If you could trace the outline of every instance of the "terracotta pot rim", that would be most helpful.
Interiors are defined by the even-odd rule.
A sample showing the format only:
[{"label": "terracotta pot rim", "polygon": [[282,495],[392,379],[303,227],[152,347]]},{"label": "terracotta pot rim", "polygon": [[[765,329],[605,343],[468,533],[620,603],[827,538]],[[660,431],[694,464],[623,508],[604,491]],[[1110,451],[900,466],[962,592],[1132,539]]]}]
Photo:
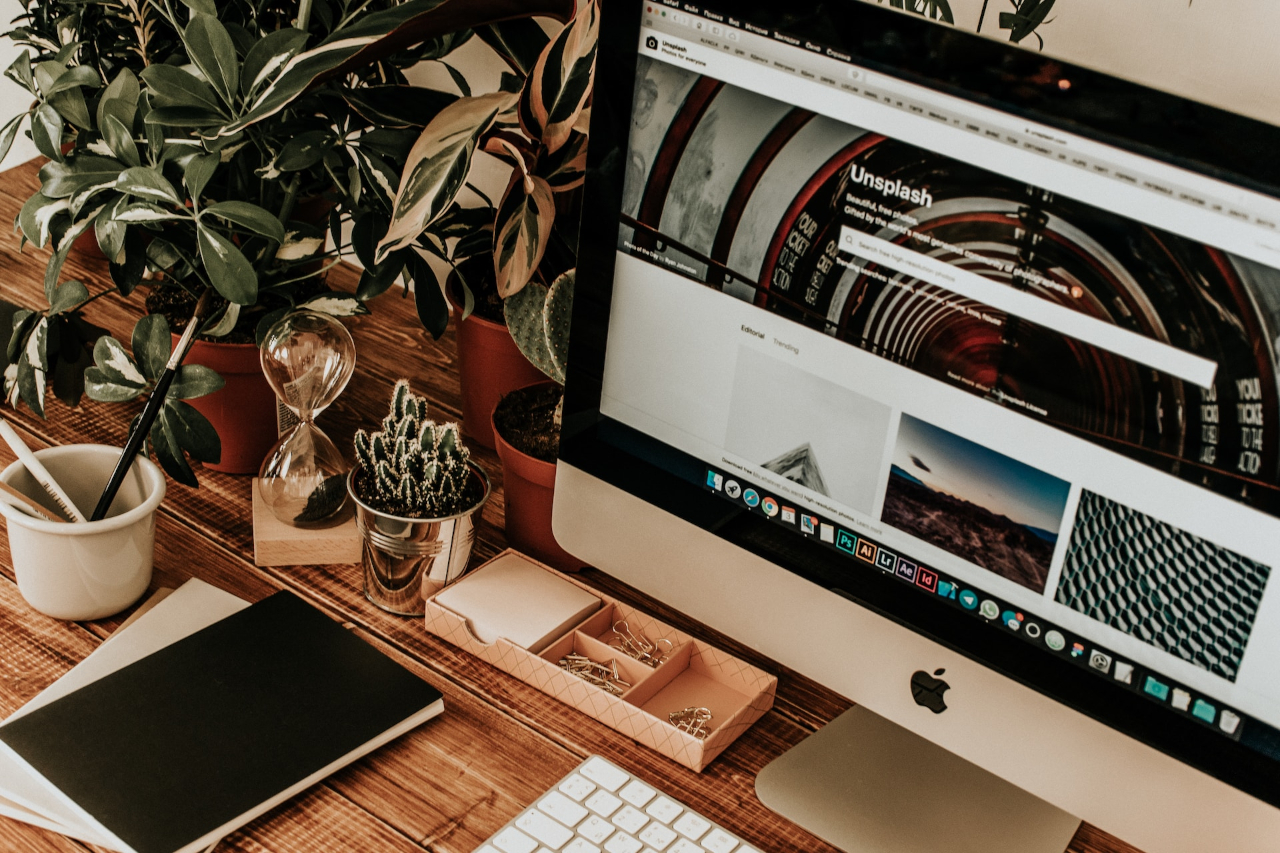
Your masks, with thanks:
[{"label": "terracotta pot rim", "polygon": [[[502,436],[496,421],[496,405],[494,411],[490,416],[490,424],[496,441],[523,460],[527,460],[529,464],[542,467],[555,468],[557,462],[546,462],[522,451],[517,448]],[[540,381],[514,389],[506,395],[499,399],[499,406],[502,399],[511,394],[528,389],[546,386],[559,386],[552,379],[545,379]]]}]

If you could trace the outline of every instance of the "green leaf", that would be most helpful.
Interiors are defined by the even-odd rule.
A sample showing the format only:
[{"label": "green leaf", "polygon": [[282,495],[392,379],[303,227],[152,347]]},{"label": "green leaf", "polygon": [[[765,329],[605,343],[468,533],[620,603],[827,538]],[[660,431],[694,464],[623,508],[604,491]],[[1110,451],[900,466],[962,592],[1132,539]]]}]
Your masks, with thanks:
[{"label": "green leaf", "polygon": [[136,399],[146,391],[145,386],[118,383],[109,378],[107,372],[97,367],[89,367],[85,372],[85,394],[92,400],[111,403],[128,401]]},{"label": "green leaf", "polygon": [[428,262],[414,252],[409,268],[412,272],[416,310],[421,323],[434,339],[439,339],[447,328],[449,316],[449,310],[438,280]]},{"label": "green leaf", "polygon": [[336,140],[330,132],[322,130],[311,130],[299,134],[288,141],[275,158],[273,164],[276,169],[282,172],[296,171],[306,169],[320,163],[327,151],[331,150]]},{"label": "green leaf", "polygon": [[10,149],[18,131],[22,120],[29,114],[25,113],[20,113],[10,120],[0,131],[0,161],[6,156]]},{"label": "green leaf", "polygon": [[112,280],[120,294],[126,297],[142,282],[145,271],[149,246],[145,243],[139,229],[127,229],[125,234],[123,258],[109,259],[109,272]]},{"label": "green leaf", "polygon": [[177,446],[199,461],[210,463],[219,462],[221,448],[219,436],[208,420],[189,404],[172,397],[172,389],[161,412],[161,417],[165,419],[167,429],[176,441]]},{"label": "green leaf", "polygon": [[369,310],[360,299],[347,293],[335,292],[330,292],[312,298],[303,303],[301,307],[336,317],[348,317],[370,314]]},{"label": "green leaf", "polygon": [[441,111],[427,126],[410,152],[395,201],[391,224],[377,251],[377,260],[384,259],[392,250],[410,245],[423,230],[451,206],[465,182],[479,138],[491,126],[497,115],[512,104],[515,96],[507,93],[492,93],[458,101]]},{"label": "green leaf", "polygon": [[225,201],[206,207],[200,216],[212,215],[241,226],[281,244],[285,239],[285,231],[279,220],[264,209],[256,205],[240,201]]},{"label": "green leaf", "polygon": [[412,250],[402,250],[393,254],[380,264],[364,270],[357,287],[356,298],[363,301],[368,301],[380,295],[390,288],[404,269],[406,261],[401,257],[402,253],[412,253]]},{"label": "green leaf", "polygon": [[[23,351],[19,359],[17,367],[17,381],[20,398],[40,417],[44,417],[44,399],[46,387],[46,374],[44,369],[33,364],[29,349]],[[43,338],[43,328],[38,327],[36,332],[28,340],[29,347],[38,336]]]},{"label": "green leaf", "polygon": [[83,94],[80,87],[68,90],[61,91],[49,98],[47,103],[52,106],[70,123],[83,130],[92,130],[91,120]]},{"label": "green leaf", "polygon": [[494,259],[498,293],[505,299],[517,292],[529,281],[541,262],[555,218],[555,207],[550,187],[543,179],[535,176],[524,179],[517,175],[512,180],[500,204],[496,217],[495,250]]},{"label": "green leaf", "polygon": [[217,7],[212,0],[181,0],[182,3],[195,12],[217,17]]},{"label": "green leaf", "polygon": [[98,74],[93,68],[84,65],[71,68],[59,76],[45,92],[46,97],[78,87],[100,88],[101,80]]},{"label": "green leaf", "polygon": [[124,386],[133,386],[141,389],[147,385],[146,378],[120,343],[110,336],[103,336],[96,341],[93,351],[95,366],[101,372],[103,380],[112,384]]},{"label": "green leaf", "polygon": [[63,161],[61,149],[62,133],[64,125],[63,119],[52,105],[46,102],[39,105],[33,114],[31,127],[32,137],[38,151],[43,155],[54,161]]},{"label": "green leaf", "polygon": [[152,449],[160,466],[176,481],[190,487],[198,487],[198,482],[178,443],[178,440],[169,427],[165,415],[166,406],[162,408],[149,433],[149,437]]},{"label": "green leaf", "polygon": [[33,95],[39,94],[33,75],[30,55],[28,50],[24,49],[5,71],[5,76],[13,80]]},{"label": "green leaf", "polygon": [[187,163],[184,173],[184,181],[189,195],[198,210],[199,201],[205,187],[215,172],[220,162],[220,155],[213,153],[192,157]]},{"label": "green leaf", "polygon": [[136,114],[138,101],[140,94],[140,87],[137,79],[131,70],[124,67],[104,90],[99,101],[96,114],[98,128],[103,128],[107,116],[111,115],[116,117],[125,128],[132,128]]},{"label": "green leaf", "polygon": [[455,95],[422,87],[391,85],[382,85],[343,90],[343,97],[360,115],[377,126],[384,128],[409,127],[423,127],[443,109],[459,99]]},{"label": "green leaf", "polygon": [[133,167],[121,172],[116,183],[116,189],[121,192],[151,201],[165,201],[181,208],[183,202],[170,182],[160,173],[159,169],[151,167]]},{"label": "green leaf", "polygon": [[51,221],[60,214],[67,214],[70,202],[66,199],[54,199],[37,192],[26,201],[18,217],[18,223],[25,238],[38,248],[43,248],[51,235]]},{"label": "green leaf", "polygon": [[113,218],[118,222],[131,224],[189,219],[188,215],[168,211],[153,204],[144,202],[131,204],[121,208]]},{"label": "green leaf", "polygon": [[239,88],[239,66],[233,41],[225,26],[215,16],[196,13],[183,32],[183,39],[192,60],[210,83],[219,93],[227,105],[232,105]]},{"label": "green leaf", "polygon": [[58,287],[55,292],[53,300],[51,300],[50,315],[57,315],[75,307],[86,301],[89,297],[88,290],[82,282],[75,280],[69,280]]},{"label": "green leaf", "polygon": [[183,365],[179,370],[168,392],[168,396],[178,399],[192,399],[208,395],[220,390],[224,387],[225,382],[219,374],[210,368],[200,365]]},{"label": "green leaf", "polygon": [[46,267],[44,281],[46,299],[51,301],[61,269],[76,239],[92,227],[103,207],[99,207],[85,215],[84,218],[73,222],[64,235],[60,238],[55,250]]},{"label": "green leaf", "polygon": [[334,32],[317,46],[294,57],[279,76],[254,101],[251,109],[241,117],[225,126],[219,133],[223,135],[237,132],[286,108],[305,92],[328,80],[339,78],[353,70],[366,67],[412,45],[427,42],[437,37],[514,18],[538,15],[564,20],[571,16],[574,6],[572,0],[408,0],[403,3],[363,16],[350,25]]},{"label": "green leaf", "polygon": [[211,283],[221,296],[230,301],[243,305],[253,304],[257,300],[258,283],[256,274],[252,266],[236,246],[225,237],[202,224],[197,222],[197,236],[200,256]]},{"label": "green leaf", "polygon": [[223,124],[224,117],[203,107],[167,106],[155,108],[148,113],[145,122],[150,134],[150,128],[164,126],[186,128],[201,128],[217,126]]},{"label": "green leaf", "polygon": [[510,67],[526,78],[551,39],[536,22],[529,18],[522,18],[503,22],[480,28],[476,32],[477,36],[496,52]]},{"label": "green leaf", "polygon": [[521,95],[519,114],[522,129],[532,139],[540,141],[553,153],[566,142],[579,114],[586,104],[592,89],[599,28],[599,10],[595,0],[586,0],[572,22],[562,30],[540,56]]},{"label": "green leaf", "polygon": [[302,49],[308,38],[308,34],[298,29],[286,27],[271,33],[255,43],[246,56],[243,66],[240,84],[244,95],[248,97],[282,70],[290,59]]},{"label": "green leaf", "polygon": [[114,184],[122,169],[122,164],[113,159],[83,155],[78,155],[68,158],[66,162],[53,161],[42,167],[39,174],[42,182],[42,193],[51,198],[66,198],[95,185],[104,184]]},{"label": "green leaf", "polygon": [[189,72],[175,66],[160,64],[153,64],[142,70],[139,75],[152,95],[154,107],[203,107],[207,112],[220,113],[224,107],[212,87]]},{"label": "green leaf", "polygon": [[386,232],[390,220],[383,214],[376,210],[369,210],[359,215],[352,228],[351,235],[351,243],[358,260],[366,270],[376,266],[375,251],[379,240]]},{"label": "green leaf", "polygon": [[147,380],[156,381],[164,369],[172,351],[171,336],[167,320],[163,314],[147,314],[137,321],[133,330],[131,342],[133,357]]},{"label": "green leaf", "polygon": [[100,248],[109,261],[119,264],[123,259],[127,229],[125,223],[116,221],[115,217],[127,203],[127,198],[123,196],[118,196],[115,201],[104,208],[95,221],[95,235]]},{"label": "green leaf", "polygon": [[115,116],[107,115],[102,130],[108,146],[119,160],[130,166],[141,166],[141,161],[139,153],[131,134]]},{"label": "green leaf", "polygon": [[468,82],[461,72],[448,63],[441,61],[441,63],[446,69],[454,83],[463,97],[471,97],[471,89]]}]

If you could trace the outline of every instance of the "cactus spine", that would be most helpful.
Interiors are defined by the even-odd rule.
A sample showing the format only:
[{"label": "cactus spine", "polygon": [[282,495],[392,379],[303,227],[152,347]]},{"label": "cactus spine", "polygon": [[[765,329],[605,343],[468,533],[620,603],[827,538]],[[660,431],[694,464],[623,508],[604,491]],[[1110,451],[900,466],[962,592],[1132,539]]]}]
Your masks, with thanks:
[{"label": "cactus spine", "polygon": [[362,470],[362,497],[368,505],[382,512],[409,518],[439,518],[453,515],[470,508],[478,498],[472,483],[469,450],[462,444],[457,423],[438,424],[428,418],[426,399],[412,394],[407,380],[399,380],[393,391],[388,415],[383,419],[380,431],[371,434],[362,429],[355,435],[355,452]]}]

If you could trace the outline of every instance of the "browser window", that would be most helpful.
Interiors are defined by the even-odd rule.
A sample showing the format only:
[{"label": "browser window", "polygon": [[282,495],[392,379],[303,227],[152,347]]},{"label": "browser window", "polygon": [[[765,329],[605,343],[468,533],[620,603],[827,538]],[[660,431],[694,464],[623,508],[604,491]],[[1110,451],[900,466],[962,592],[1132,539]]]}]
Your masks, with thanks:
[{"label": "browser window", "polygon": [[1280,726],[1280,594],[1268,583],[1280,527],[1280,399],[1275,348],[1280,329],[1280,204],[1267,196],[860,68],[835,49],[702,9],[654,3],[645,7],[600,411],[706,463],[708,490],[847,555],[851,571],[882,571],[1207,726],[1238,739],[1253,723]]}]

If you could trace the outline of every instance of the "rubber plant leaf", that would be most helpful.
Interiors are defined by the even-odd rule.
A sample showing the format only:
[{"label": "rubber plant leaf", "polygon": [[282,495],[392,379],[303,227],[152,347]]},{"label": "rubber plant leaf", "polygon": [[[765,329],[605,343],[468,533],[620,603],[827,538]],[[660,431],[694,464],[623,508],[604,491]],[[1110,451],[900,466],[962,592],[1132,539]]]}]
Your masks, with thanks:
[{"label": "rubber plant leaf", "polygon": [[536,176],[522,177],[517,175],[510,184],[499,206],[495,222],[494,255],[497,289],[500,296],[505,299],[518,292],[530,281],[545,252],[548,236],[554,224],[555,210],[551,189],[545,180]]},{"label": "rubber plant leaf", "polygon": [[592,90],[599,29],[599,11],[595,0],[587,0],[571,23],[559,33],[540,55],[521,94],[519,116],[522,128],[530,138],[542,141],[549,151],[555,152],[567,141],[580,112],[586,105]]},{"label": "rubber plant leaf", "polygon": [[496,116],[514,101],[515,95],[499,92],[460,100],[442,110],[424,129],[407,158],[400,186],[395,198],[390,226],[377,250],[375,261],[380,263],[391,251],[411,244],[422,231],[450,207],[464,185],[480,137],[492,124]]},{"label": "rubber plant leaf", "polygon": [[410,0],[404,3],[362,17],[351,25],[336,31],[314,48],[292,57],[278,77],[255,98],[251,107],[242,117],[223,126],[217,133],[221,136],[230,135],[279,112],[305,92],[331,79],[342,77],[352,70],[367,66],[400,51],[443,35],[514,19],[539,16],[565,21],[571,18],[574,8],[574,0]]}]

